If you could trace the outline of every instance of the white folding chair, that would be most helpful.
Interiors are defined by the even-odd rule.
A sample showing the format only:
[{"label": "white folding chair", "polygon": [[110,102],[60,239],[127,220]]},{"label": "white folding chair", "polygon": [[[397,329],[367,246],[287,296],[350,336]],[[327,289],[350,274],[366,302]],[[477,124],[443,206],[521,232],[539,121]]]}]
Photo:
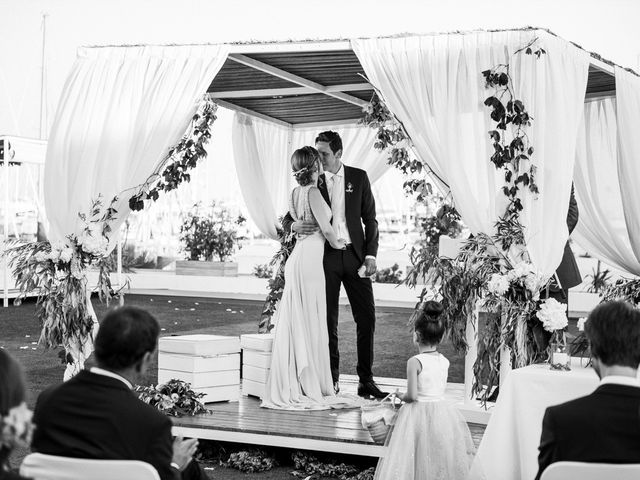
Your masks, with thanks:
[{"label": "white folding chair", "polygon": [[71,458],[34,453],[26,456],[20,468],[20,475],[36,480],[125,480],[161,480],[154,467],[147,463],[141,461],[127,460],[103,460]]},{"label": "white folding chair", "polygon": [[640,464],[616,464],[598,463],[576,462],[565,461],[553,463],[545,469],[540,480],[636,480],[640,478]]}]

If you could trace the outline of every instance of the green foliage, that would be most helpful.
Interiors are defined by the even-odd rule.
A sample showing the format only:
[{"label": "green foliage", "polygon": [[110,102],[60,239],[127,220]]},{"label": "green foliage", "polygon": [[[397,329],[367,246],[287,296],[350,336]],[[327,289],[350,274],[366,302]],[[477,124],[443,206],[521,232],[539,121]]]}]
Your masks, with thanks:
[{"label": "green foliage", "polygon": [[258,449],[252,449],[231,453],[229,457],[225,462],[221,461],[219,465],[229,468],[234,468],[243,472],[248,473],[268,471],[278,465],[274,457],[269,455],[265,451]]},{"label": "green foliage", "polygon": [[274,266],[271,264],[259,264],[254,266],[253,275],[259,278],[272,278],[274,273]]},{"label": "green foliage", "polygon": [[139,399],[169,416],[179,417],[187,415],[196,415],[202,413],[209,413],[200,399],[206,394],[202,393],[197,393],[192,390],[189,383],[172,378],[169,382],[155,386],[144,386],[136,385],[135,390],[138,394]]},{"label": "green foliage", "polygon": [[378,270],[375,275],[374,280],[377,283],[383,283],[398,284],[402,283],[402,272],[399,268],[399,266],[396,262],[393,266],[386,268]]},{"label": "green foliage", "polygon": [[208,99],[204,99],[194,115],[186,133],[178,143],[170,149],[164,160],[161,164],[162,172],[156,171],[146,180],[144,184],[136,188],[136,192],[129,200],[129,208],[135,212],[144,209],[144,200],[156,201],[162,191],[168,192],[177,188],[181,183],[190,181],[190,175],[188,171],[194,168],[199,160],[206,157],[207,153],[204,147],[209,141],[211,137],[211,127],[216,118],[217,104]]},{"label": "green foliage", "polygon": [[299,478],[307,477],[314,475],[322,478],[324,477],[337,478],[341,480],[372,480],[375,470],[374,466],[363,471],[354,465],[342,463],[338,463],[337,461],[323,462],[315,456],[303,451],[297,451],[292,454],[292,458],[295,468],[293,475]]},{"label": "green foliage", "polygon": [[623,300],[637,306],[640,302],[640,279],[617,279],[614,283],[607,286],[601,291],[602,302],[616,300]]},{"label": "green foliage", "polygon": [[[284,271],[286,262],[294,248],[296,240],[294,235],[287,235],[283,227],[279,227],[277,231],[280,244],[280,248],[274,255],[270,261],[269,266],[275,268],[275,275],[271,277],[268,283],[268,292],[259,321],[258,329],[259,333],[269,333],[273,327],[271,323],[271,319],[282,296],[285,282],[284,275]],[[280,221],[282,225],[283,218],[281,216]]]},{"label": "green foliage", "polygon": [[216,205],[214,201],[208,211],[202,211],[199,204],[194,205],[194,209],[187,216],[180,227],[180,238],[189,254],[189,260],[199,260],[212,261],[215,256],[219,261],[224,262],[237,250],[238,243],[241,238],[238,234],[238,228],[245,223],[245,218],[241,216],[234,218],[227,207]]},{"label": "green foliage", "polygon": [[601,270],[601,261],[598,260],[596,268],[592,270],[591,274],[587,275],[587,278],[591,278],[591,282],[587,288],[587,291],[593,293],[599,293],[605,290],[609,286],[611,277],[609,269]]},{"label": "green foliage", "polygon": [[28,294],[37,293],[37,315],[42,327],[39,343],[48,348],[58,348],[61,344],[69,355],[88,339],[93,328],[93,319],[87,306],[86,270],[90,265],[99,269],[97,290],[100,300],[108,304],[111,298],[118,293],[113,291],[110,279],[111,268],[107,254],[108,244],[108,234],[111,230],[110,224],[117,212],[114,207],[118,197],[113,198],[109,205],[104,206],[101,195],[92,204],[88,214],[81,213],[77,215],[85,225],[79,235],[69,235],[64,243],[36,242],[25,244],[13,244],[4,252],[6,256],[20,292],[13,304],[19,305]]}]

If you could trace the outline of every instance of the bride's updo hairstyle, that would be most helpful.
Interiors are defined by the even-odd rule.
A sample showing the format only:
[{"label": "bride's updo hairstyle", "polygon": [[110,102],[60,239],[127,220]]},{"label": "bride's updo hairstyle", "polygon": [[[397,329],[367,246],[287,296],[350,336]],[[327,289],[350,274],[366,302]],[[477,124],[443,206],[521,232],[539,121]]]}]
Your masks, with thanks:
[{"label": "bride's updo hairstyle", "polygon": [[433,301],[427,301],[418,312],[414,322],[414,329],[418,336],[418,343],[425,345],[436,345],[441,341],[445,332],[445,325],[442,317],[443,307],[439,302]]},{"label": "bride's updo hairstyle", "polygon": [[312,181],[313,173],[317,171],[318,167],[318,163],[320,159],[318,151],[314,148],[310,146],[304,146],[294,152],[291,158],[291,163],[294,177],[295,177],[299,185],[304,186],[309,185]]}]

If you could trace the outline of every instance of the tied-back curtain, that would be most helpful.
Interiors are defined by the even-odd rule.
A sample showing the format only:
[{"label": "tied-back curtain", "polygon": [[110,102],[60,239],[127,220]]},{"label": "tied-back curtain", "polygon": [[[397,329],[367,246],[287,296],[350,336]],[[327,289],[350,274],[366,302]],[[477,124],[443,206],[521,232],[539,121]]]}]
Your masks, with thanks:
[{"label": "tied-back curtain", "polygon": [[[567,235],[566,219],[575,153],[575,144],[587,82],[589,54],[544,31],[515,31],[417,36],[352,41],[352,45],[370,81],[379,89],[386,104],[405,126],[420,159],[449,185],[457,208],[472,232],[493,233],[495,222],[506,206],[506,199],[501,191],[504,180],[489,160],[493,151],[487,132],[495,128],[489,117],[490,110],[482,103],[492,92],[486,89],[482,72],[501,64],[509,64],[517,98],[522,100],[534,120],[528,134],[535,151],[533,158],[537,168],[537,182],[541,191],[537,201],[526,200],[530,195],[524,194],[525,209],[521,217],[532,261],[543,274],[551,275],[560,262]],[[534,55],[513,54],[536,38],[547,53],[538,60]]]},{"label": "tied-back curtain", "polygon": [[240,113],[235,113],[232,127],[232,142],[237,175],[241,192],[251,218],[262,233],[274,240],[278,239],[277,230],[278,216],[284,214],[287,210],[291,171],[289,163],[289,144],[291,129],[266,121]]},{"label": "tied-back curtain", "polygon": [[640,276],[640,257],[637,252],[640,248],[640,237],[633,230],[640,214],[640,205],[636,192],[628,192],[640,183],[640,172],[635,169],[640,153],[640,140],[633,122],[640,122],[637,111],[640,107],[640,81],[634,85],[634,78],[626,71],[616,71],[616,98],[605,98],[586,102],[584,109],[584,119],[578,140],[574,177],[576,197],[580,208],[580,220],[572,235],[576,242],[597,258],[628,273]]},{"label": "tied-back curtain", "polygon": [[49,238],[57,242],[81,228],[77,213],[89,211],[92,201],[102,194],[104,204],[123,191],[116,206],[117,213],[111,229],[114,233],[129,213],[128,200],[136,191],[129,190],[141,184],[160,166],[170,146],[176,143],[184,132],[206,90],[226,59],[228,50],[226,46],[143,46],[139,47],[110,47],[81,49],[62,92],[48,145],[44,184],[45,207],[50,225]]},{"label": "tied-back curtain", "polygon": [[289,192],[295,185],[290,163],[290,157],[295,150],[306,145],[314,146],[316,136],[323,130],[332,130],[338,133],[343,141],[343,160],[345,164],[363,169],[367,172],[372,184],[382,176],[390,167],[387,162],[387,154],[374,149],[376,135],[374,130],[365,126],[355,125],[332,127],[318,127],[288,128],[258,118],[236,113],[234,117],[232,132],[234,158],[241,191],[250,216],[260,231],[271,239],[277,239],[278,217],[287,212]]}]

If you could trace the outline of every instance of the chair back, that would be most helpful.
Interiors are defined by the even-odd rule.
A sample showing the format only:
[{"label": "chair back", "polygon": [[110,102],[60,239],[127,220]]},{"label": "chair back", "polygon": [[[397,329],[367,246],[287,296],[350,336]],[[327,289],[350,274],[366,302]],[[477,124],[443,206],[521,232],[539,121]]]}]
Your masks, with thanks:
[{"label": "chair back", "polygon": [[161,480],[154,467],[145,462],[133,460],[103,460],[74,458],[55,456],[37,453],[33,453],[26,456],[20,468],[20,475],[36,480],[84,480],[88,479],[95,480]]},{"label": "chair back", "polygon": [[554,463],[545,469],[540,480],[626,480],[635,480],[640,478],[640,464],[612,464],[562,461]]}]

